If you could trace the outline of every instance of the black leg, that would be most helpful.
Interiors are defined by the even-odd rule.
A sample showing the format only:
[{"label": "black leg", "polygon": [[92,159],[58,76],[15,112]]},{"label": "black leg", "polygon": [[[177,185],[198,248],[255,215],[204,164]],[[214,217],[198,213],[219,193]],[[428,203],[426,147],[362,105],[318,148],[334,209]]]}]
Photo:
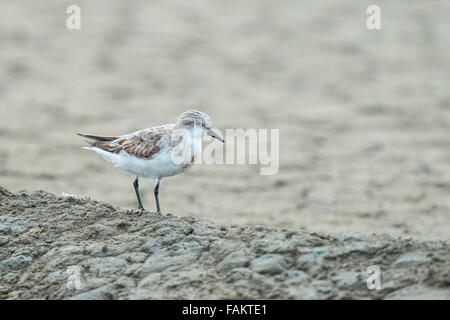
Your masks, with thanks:
[{"label": "black leg", "polygon": [[137,176],[133,184],[137,197],[139,206],[140,213],[138,214],[141,215],[145,210],[143,206],[139,191],[139,185],[138,181],[139,179]]},{"label": "black leg", "polygon": [[159,202],[159,196],[158,198],[159,192],[159,191],[160,181],[161,181],[158,177],[157,181],[154,191],[155,198],[157,210],[158,215],[159,214],[161,214]]}]

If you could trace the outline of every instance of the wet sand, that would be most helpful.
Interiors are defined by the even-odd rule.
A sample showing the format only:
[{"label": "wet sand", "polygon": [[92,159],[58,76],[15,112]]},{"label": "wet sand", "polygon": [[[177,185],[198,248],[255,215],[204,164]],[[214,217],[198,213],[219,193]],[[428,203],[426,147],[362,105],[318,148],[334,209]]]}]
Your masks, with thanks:
[{"label": "wet sand", "polygon": [[[323,3],[315,1],[198,1],[189,5],[181,1],[78,1],[82,11],[82,30],[70,31],[65,27],[66,9],[70,1],[47,1],[40,3],[19,0],[0,4],[0,185],[13,191],[43,189],[60,195],[64,193],[105,201],[117,206],[134,209],[137,205],[132,184],[134,177],[104,162],[100,157],[81,148],[84,144],[75,132],[115,135],[174,121],[185,110],[194,108],[207,112],[213,120],[213,126],[223,131],[227,128],[280,128],[280,169],[276,176],[260,176],[258,166],[215,165],[195,167],[186,173],[163,181],[160,191],[162,210],[180,216],[195,216],[226,225],[262,225],[330,233],[343,232],[379,233],[428,239],[448,239],[450,218],[450,94],[448,88],[450,77],[448,2],[379,2],[382,9],[382,31],[368,31],[365,26],[367,1],[342,0]],[[145,206],[153,211],[153,181],[141,181]]]}]

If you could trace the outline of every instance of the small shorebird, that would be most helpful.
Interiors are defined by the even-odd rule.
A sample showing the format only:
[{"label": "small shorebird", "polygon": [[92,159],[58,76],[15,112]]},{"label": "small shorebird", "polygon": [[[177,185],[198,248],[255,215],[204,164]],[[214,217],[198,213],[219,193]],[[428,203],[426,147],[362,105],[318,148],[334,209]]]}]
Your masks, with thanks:
[{"label": "small shorebird", "polygon": [[[158,196],[159,188],[162,178],[172,176],[183,172],[193,165],[196,157],[201,156],[193,145],[201,144],[202,136],[206,134],[212,137],[224,142],[211,128],[211,118],[206,114],[192,109],[180,115],[175,123],[145,129],[120,136],[102,136],[77,133],[79,135],[86,138],[91,147],[83,147],[101,155],[105,160],[122,169],[136,175],[133,185],[135,190],[139,206],[140,214],[145,210],[143,206],[139,191],[139,179],[143,177],[157,180],[154,191],[157,213],[161,213]],[[188,161],[177,161],[177,155],[181,156],[179,146],[184,146],[184,152],[188,151],[191,156]]]}]

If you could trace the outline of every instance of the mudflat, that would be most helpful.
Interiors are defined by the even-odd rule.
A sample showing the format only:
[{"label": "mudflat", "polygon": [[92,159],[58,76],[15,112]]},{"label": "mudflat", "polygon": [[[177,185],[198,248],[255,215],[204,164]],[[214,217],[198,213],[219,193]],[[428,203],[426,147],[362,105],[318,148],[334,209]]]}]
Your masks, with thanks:
[{"label": "mudflat", "polygon": [[355,233],[328,234],[306,230],[285,230],[264,226],[221,225],[214,222],[193,217],[180,217],[170,214],[163,215],[149,214],[138,216],[138,210],[128,210],[114,207],[107,203],[86,199],[56,196],[45,191],[12,193],[0,187],[0,299],[408,299],[450,299],[449,282],[450,241],[393,237],[386,235],[366,235]]},{"label": "mudflat", "polygon": [[[257,165],[207,165],[195,167],[184,174],[164,180],[160,189],[160,200],[164,213],[206,219],[224,225],[255,225],[334,234],[339,232],[386,233],[392,236],[409,236],[427,239],[448,239],[450,215],[450,94],[448,90],[450,75],[448,1],[382,3],[382,30],[370,31],[365,26],[367,1],[342,0],[329,2],[307,1],[198,1],[188,4],[182,1],[139,1],[101,0],[81,3],[82,30],[67,30],[66,23],[68,1],[48,0],[42,3],[16,0],[0,2],[0,185],[14,191],[43,189],[59,195],[64,193],[101,200],[125,208],[137,208],[137,203],[132,185],[134,177],[113,167],[94,154],[82,149],[84,142],[74,133],[83,132],[104,135],[118,135],[174,121],[184,111],[193,108],[209,113],[216,129],[239,128],[280,129],[280,168],[275,176],[261,176]],[[153,210],[153,182],[142,180],[141,186],[145,207]]]}]

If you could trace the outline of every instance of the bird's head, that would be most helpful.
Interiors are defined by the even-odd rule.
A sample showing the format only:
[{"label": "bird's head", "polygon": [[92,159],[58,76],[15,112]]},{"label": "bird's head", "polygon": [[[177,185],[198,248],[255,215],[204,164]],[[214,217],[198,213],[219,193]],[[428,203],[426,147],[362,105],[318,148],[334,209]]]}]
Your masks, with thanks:
[{"label": "bird's head", "polygon": [[177,120],[176,125],[177,127],[182,128],[191,129],[195,126],[202,129],[204,134],[206,134],[220,141],[224,142],[224,140],[217,135],[211,128],[212,121],[209,116],[205,113],[199,111],[193,110],[189,110],[180,115]]}]

